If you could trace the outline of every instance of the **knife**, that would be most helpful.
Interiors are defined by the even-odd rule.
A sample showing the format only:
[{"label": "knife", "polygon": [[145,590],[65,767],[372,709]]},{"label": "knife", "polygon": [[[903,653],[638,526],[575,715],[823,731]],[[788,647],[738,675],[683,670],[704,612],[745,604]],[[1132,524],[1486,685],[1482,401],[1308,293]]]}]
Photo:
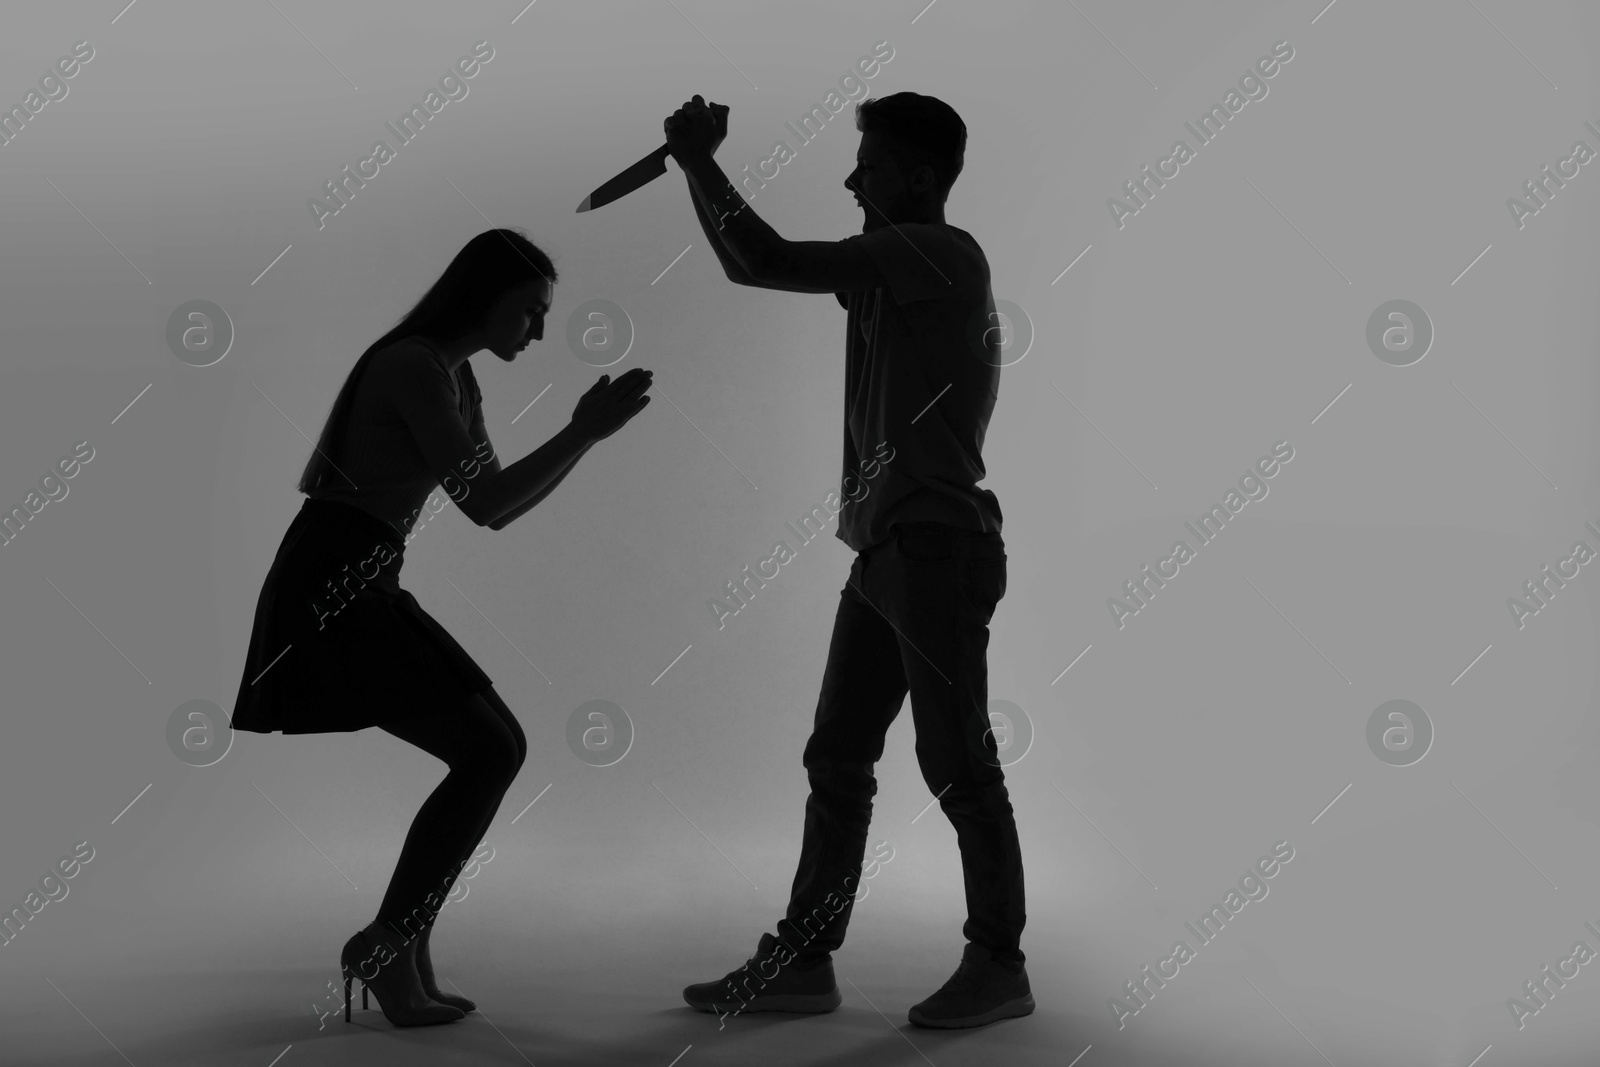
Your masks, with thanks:
[{"label": "knife", "polygon": [[[642,187],[666,172],[666,160],[670,154],[669,146],[663,145],[591,192],[576,209],[578,213],[587,212],[616,200]],[[726,136],[728,107],[723,105],[708,104],[716,117],[720,134]]]},{"label": "knife", "polygon": [[580,213],[589,211],[616,200],[640,188],[666,172],[666,160],[670,154],[668,146],[664,145],[643,158],[597,188],[586,197],[576,210]]}]

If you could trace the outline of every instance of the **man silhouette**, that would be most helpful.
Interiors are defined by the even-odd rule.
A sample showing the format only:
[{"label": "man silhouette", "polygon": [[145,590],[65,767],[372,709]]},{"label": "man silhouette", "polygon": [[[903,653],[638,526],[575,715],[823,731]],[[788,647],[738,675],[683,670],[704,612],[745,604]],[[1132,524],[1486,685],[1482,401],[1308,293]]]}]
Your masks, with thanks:
[{"label": "man silhouette", "polygon": [[[810,785],[801,853],[787,911],[775,934],[762,934],[755,956],[721,980],[686,987],[686,1003],[703,1011],[831,1011],[841,1003],[830,954],[841,945],[858,887],[885,734],[909,692],[921,774],[957,832],[968,912],[962,963],[941,989],[909,1010],[911,1023],[942,1028],[972,1027],[1034,1011],[1020,940],[1025,918],[1021,849],[986,709],[988,624],[1007,583],[999,501],[976,485],[985,475],[981,449],[1000,376],[987,260],[971,235],[944,222],[944,201],[962,166],[967,128],[952,108],[935,98],[904,92],[857,105],[857,165],[845,181],[866,215],[860,235],[837,241],[785,241],[753,212],[712,158],[726,131],[726,108],[693,98],[664,122],[669,150],[686,174],[697,216],[730,282],[771,289],[834,294],[847,315],[844,489],[854,499],[841,506],[837,536],[856,553],[838,608],[812,734],[803,754]],[[857,498],[850,481],[872,477],[871,491]]]}]

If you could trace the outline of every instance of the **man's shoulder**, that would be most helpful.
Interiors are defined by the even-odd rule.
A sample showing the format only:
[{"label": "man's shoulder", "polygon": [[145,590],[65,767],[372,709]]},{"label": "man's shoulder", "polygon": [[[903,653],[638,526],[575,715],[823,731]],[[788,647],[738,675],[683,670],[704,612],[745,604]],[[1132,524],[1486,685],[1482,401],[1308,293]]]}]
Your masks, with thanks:
[{"label": "man's shoulder", "polygon": [[[942,221],[891,224],[845,239],[855,241],[867,252],[886,280],[886,287],[899,305],[907,306],[926,301],[952,301],[967,306],[986,297],[991,273],[981,248],[968,232]],[[842,307],[849,307],[847,297],[835,294]]]},{"label": "man's shoulder", "polygon": [[974,236],[969,232],[959,227],[947,224],[943,227],[947,232],[953,242],[986,263],[986,258],[981,246]]},{"label": "man's shoulder", "polygon": [[925,234],[931,237],[957,241],[977,247],[976,239],[967,231],[947,221],[931,221],[927,222],[904,222],[893,225],[904,232]]},{"label": "man's shoulder", "polygon": [[988,262],[982,248],[969,232],[956,226],[941,222],[937,223],[917,224],[923,235],[917,238],[916,245],[927,254],[929,261],[940,274],[956,287],[950,294],[959,301],[969,302],[980,298],[988,289],[990,274]]},{"label": "man's shoulder", "polygon": [[888,235],[884,240],[908,241],[919,250],[931,255],[943,254],[958,259],[974,260],[986,263],[986,258],[980,245],[968,231],[945,222],[927,222],[923,223],[903,223],[891,228],[886,228]]}]

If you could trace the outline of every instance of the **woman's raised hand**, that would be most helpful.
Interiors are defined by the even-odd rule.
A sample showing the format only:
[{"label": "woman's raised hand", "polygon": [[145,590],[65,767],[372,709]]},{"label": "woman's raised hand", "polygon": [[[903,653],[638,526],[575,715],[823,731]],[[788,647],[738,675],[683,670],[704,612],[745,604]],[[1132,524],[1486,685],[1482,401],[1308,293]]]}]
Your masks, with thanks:
[{"label": "woman's raised hand", "polygon": [[650,398],[644,395],[652,383],[652,372],[641,368],[634,368],[620,375],[613,381],[609,375],[604,375],[580,398],[575,407],[571,423],[590,443],[605,439],[614,433],[648,405]]}]

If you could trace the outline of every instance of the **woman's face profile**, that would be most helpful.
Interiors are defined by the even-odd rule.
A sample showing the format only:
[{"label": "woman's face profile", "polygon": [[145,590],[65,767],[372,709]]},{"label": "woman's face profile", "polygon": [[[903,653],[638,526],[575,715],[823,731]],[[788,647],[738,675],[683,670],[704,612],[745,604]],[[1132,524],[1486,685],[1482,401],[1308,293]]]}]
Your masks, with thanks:
[{"label": "woman's face profile", "polygon": [[542,339],[544,335],[544,318],[550,307],[551,286],[544,278],[536,278],[512,287],[492,306],[484,326],[484,342],[486,347],[500,358],[509,362],[532,341]]}]

